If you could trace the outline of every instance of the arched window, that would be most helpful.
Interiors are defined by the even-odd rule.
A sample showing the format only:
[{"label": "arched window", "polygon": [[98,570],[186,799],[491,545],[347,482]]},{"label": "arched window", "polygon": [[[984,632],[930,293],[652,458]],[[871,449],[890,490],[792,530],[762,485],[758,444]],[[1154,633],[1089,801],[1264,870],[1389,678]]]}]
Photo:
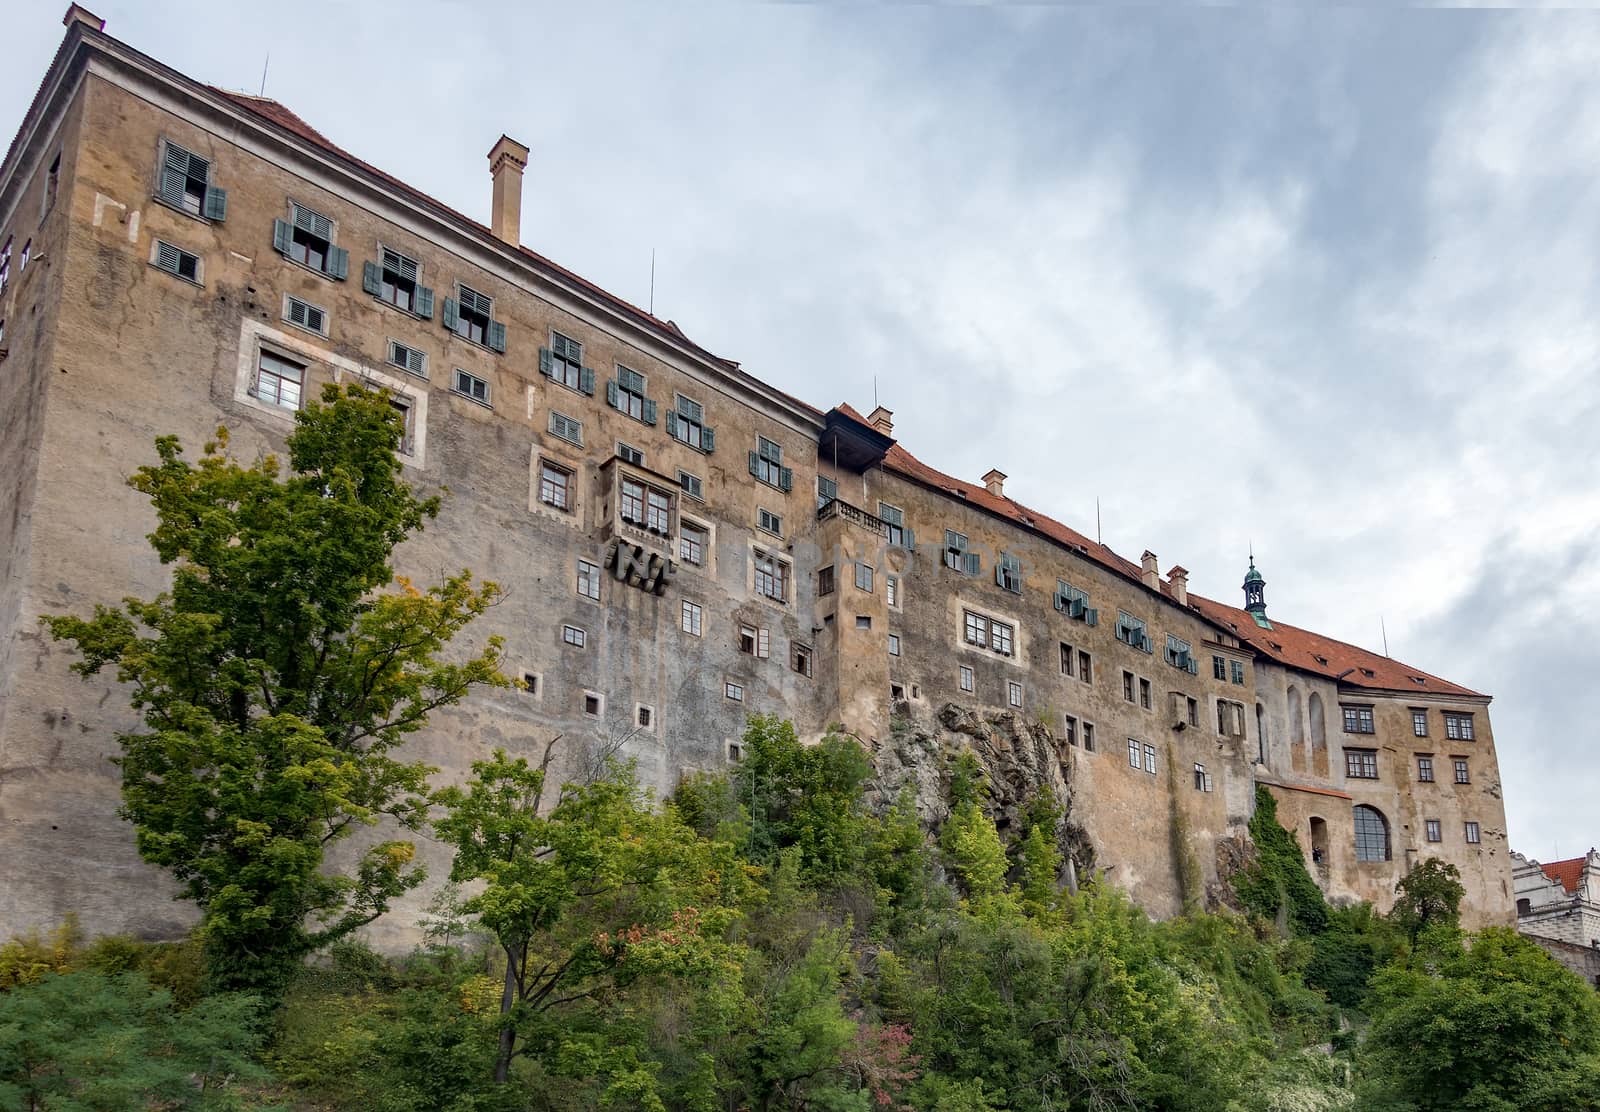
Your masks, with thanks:
[{"label": "arched window", "polygon": [[1308,704],[1308,710],[1310,722],[1310,736],[1314,750],[1326,750],[1326,733],[1322,699],[1315,691],[1309,695]]},{"label": "arched window", "polygon": [[1516,901],[1517,913],[1520,916],[1525,916],[1531,913],[1531,901],[1527,898],[1521,898]]},{"label": "arched window", "polygon": [[1356,854],[1358,861],[1387,861],[1391,859],[1388,823],[1380,811],[1367,805],[1356,805],[1353,810]]},{"label": "arched window", "polygon": [[1317,864],[1326,864],[1328,860],[1328,844],[1327,825],[1325,820],[1319,817],[1313,816],[1310,820],[1311,841],[1313,861]]},{"label": "arched window", "polygon": [[1301,696],[1297,687],[1291,685],[1288,689],[1288,712],[1290,723],[1290,737],[1292,745],[1296,747],[1303,746],[1305,739],[1305,730]]}]

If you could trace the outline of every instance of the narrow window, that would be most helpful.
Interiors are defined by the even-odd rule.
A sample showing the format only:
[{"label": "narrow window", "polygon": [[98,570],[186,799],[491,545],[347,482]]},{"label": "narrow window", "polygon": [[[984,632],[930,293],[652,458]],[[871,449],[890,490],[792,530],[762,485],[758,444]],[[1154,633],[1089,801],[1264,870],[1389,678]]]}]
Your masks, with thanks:
[{"label": "narrow window", "polygon": [[415,408],[409,399],[391,397],[390,406],[400,417],[400,430],[396,444],[396,450],[402,454],[410,456],[414,453],[415,437]]},{"label": "narrow window", "polygon": [[855,588],[868,593],[873,593],[874,585],[874,570],[872,566],[858,561],[855,565]]},{"label": "narrow window", "polygon": [[1092,659],[1090,653],[1080,650],[1078,654],[1078,678],[1085,683],[1093,683]]},{"label": "narrow window", "polygon": [[681,627],[682,631],[696,637],[702,636],[702,607],[698,604],[685,600],[681,603]]},{"label": "narrow window", "polygon": [[1428,718],[1426,709],[1413,709],[1411,713],[1413,726],[1414,736],[1419,737],[1428,737]]},{"label": "narrow window", "polygon": [[991,648],[996,652],[1006,656],[1012,655],[1013,649],[1013,628],[1009,624],[990,620]]},{"label": "narrow window", "polygon": [[1215,679],[1221,681],[1227,681],[1227,662],[1223,657],[1214,655],[1212,659],[1213,661],[1213,674]]},{"label": "narrow window", "polygon": [[305,371],[305,366],[264,350],[260,354],[254,395],[260,400],[289,409],[298,409],[301,400]]},{"label": "narrow window", "polygon": [[547,460],[542,460],[540,464],[539,479],[539,498],[542,503],[564,511],[570,509],[570,499],[572,472]]},{"label": "narrow window", "polygon": [[1418,771],[1418,781],[1423,782],[1434,782],[1434,773],[1433,760],[1431,756],[1417,755]]},{"label": "narrow window", "polygon": [[1194,727],[1199,727],[1199,722],[1198,701],[1192,697],[1186,697],[1187,709],[1187,721],[1189,726]]},{"label": "narrow window", "polygon": [[1154,774],[1157,772],[1156,765],[1156,751],[1153,745],[1146,743],[1144,746],[1144,769],[1147,773]]},{"label": "narrow window", "polygon": [[1440,820],[1434,819],[1428,819],[1425,821],[1426,833],[1426,840],[1431,843],[1437,843],[1442,841],[1442,833]]},{"label": "narrow window", "polygon": [[1231,661],[1231,682],[1236,685],[1244,685],[1245,681],[1245,669],[1243,663],[1238,661]]},{"label": "narrow window", "polygon": [[962,665],[959,670],[959,677],[960,689],[964,692],[970,693],[974,691],[975,685],[974,672],[970,666]]},{"label": "narrow window", "polygon": [[1083,748],[1088,752],[1092,752],[1096,751],[1095,737],[1095,728],[1093,724],[1088,722],[1082,722],[1082,730]]},{"label": "narrow window", "polygon": [[1207,778],[1204,764],[1196,762],[1193,767],[1194,781],[1194,789],[1198,791],[1202,791],[1206,790],[1206,782]]},{"label": "narrow window", "polygon": [[586,630],[572,625],[563,625],[563,642],[570,646],[581,648],[586,646]]},{"label": "narrow window", "polygon": [[817,593],[819,597],[824,597],[832,594],[835,589],[835,578],[834,569],[832,565],[819,569],[817,576]]},{"label": "narrow window", "polygon": [[799,674],[809,677],[813,675],[812,652],[810,647],[796,642],[791,644],[792,652],[792,670]]},{"label": "narrow window", "polygon": [[1070,746],[1075,747],[1078,745],[1078,723],[1076,718],[1072,716],[1064,716],[1063,734],[1064,738]]},{"label": "narrow window", "polygon": [[886,601],[888,606],[897,608],[900,604],[899,591],[899,577],[895,575],[886,575],[885,579],[886,585]]},{"label": "narrow window", "polygon": [[1021,707],[1023,704],[1023,687],[1021,683],[1014,681],[1008,681],[1008,703],[1013,707]]},{"label": "narrow window", "polygon": [[744,757],[744,748],[740,742],[730,740],[727,744],[728,760],[734,763],[738,763],[742,761]]},{"label": "narrow window", "polygon": [[1470,821],[1465,823],[1465,839],[1468,844],[1479,844],[1481,840],[1479,823]]},{"label": "narrow window", "polygon": [[12,249],[12,239],[8,237],[3,246],[0,246],[0,293],[4,293],[9,283]]},{"label": "narrow window", "polygon": [[1019,557],[1002,553],[996,568],[996,579],[997,585],[1010,592],[1020,594],[1022,590],[1022,575]]},{"label": "narrow window", "polygon": [[1136,770],[1141,769],[1142,746],[1136,739],[1129,738],[1128,742],[1128,757],[1130,766]]},{"label": "narrow window", "polygon": [[487,381],[460,369],[456,369],[452,387],[453,392],[485,405],[490,405],[490,389]]},{"label": "narrow window", "polygon": [[649,706],[640,704],[636,709],[636,721],[639,728],[646,729],[652,729],[654,718],[653,708]]},{"label": "narrow window", "polygon": [[738,640],[739,651],[747,655],[756,656],[758,632],[756,627],[748,625],[740,625]]},{"label": "narrow window", "polygon": [[1150,682],[1146,679],[1141,678],[1139,681],[1139,701],[1142,708],[1148,710],[1152,709],[1151,686]]},{"label": "narrow window", "polygon": [[1454,780],[1455,784],[1466,784],[1470,783],[1470,779],[1467,759],[1463,758],[1453,758]]},{"label": "narrow window", "polygon": [[1065,643],[1060,643],[1059,648],[1060,670],[1062,675],[1070,677],[1075,676],[1075,652],[1072,646]]},{"label": "narrow window", "polygon": [[897,657],[901,655],[901,646],[900,637],[895,634],[888,634],[888,651],[889,655]]},{"label": "narrow window", "polygon": [[1125,701],[1132,703],[1135,701],[1135,675],[1129,671],[1123,670],[1123,694]]},{"label": "narrow window", "polygon": [[59,187],[59,176],[61,157],[59,151],[55,156],[48,169],[42,212],[47,214],[53,206],[56,199]]},{"label": "narrow window", "polygon": [[577,591],[580,596],[596,600],[600,599],[600,567],[592,562],[580,559],[577,564]]}]

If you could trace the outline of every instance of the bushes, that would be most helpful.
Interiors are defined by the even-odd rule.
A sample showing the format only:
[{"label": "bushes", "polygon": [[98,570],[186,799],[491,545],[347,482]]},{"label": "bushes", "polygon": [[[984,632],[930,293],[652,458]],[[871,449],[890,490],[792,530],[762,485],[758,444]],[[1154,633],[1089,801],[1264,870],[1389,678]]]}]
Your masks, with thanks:
[{"label": "bushes", "polygon": [[1294,835],[1278,823],[1275,799],[1266,787],[1258,785],[1256,791],[1256,809],[1248,828],[1257,851],[1256,859],[1234,879],[1234,888],[1240,900],[1248,910],[1303,936],[1319,933],[1327,926],[1328,907],[1321,892],[1305,868],[1303,853]]}]

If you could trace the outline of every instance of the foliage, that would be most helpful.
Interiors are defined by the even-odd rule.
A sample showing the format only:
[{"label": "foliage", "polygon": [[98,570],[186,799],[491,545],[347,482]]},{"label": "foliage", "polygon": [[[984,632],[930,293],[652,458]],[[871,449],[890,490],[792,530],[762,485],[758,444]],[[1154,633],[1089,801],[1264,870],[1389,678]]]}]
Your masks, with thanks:
[{"label": "foliage", "polygon": [[1276,800],[1265,786],[1257,785],[1256,808],[1248,827],[1256,849],[1256,859],[1234,878],[1235,893],[1246,908],[1268,920],[1281,923],[1298,935],[1307,936],[1319,933],[1327,927],[1328,908],[1324,897],[1306,869],[1303,853],[1294,834],[1277,822]]},{"label": "foliage", "polygon": [[1362,1106],[1398,1110],[1571,1110],[1600,1108],[1600,996],[1532,942],[1508,928],[1492,928],[1475,935],[1469,947],[1448,930],[1429,939],[1427,959],[1391,965],[1376,976],[1372,1005],[1372,1025],[1363,1050],[1369,1073]]},{"label": "foliage", "polygon": [[1390,920],[1405,933],[1414,946],[1423,930],[1441,927],[1453,928],[1458,924],[1460,903],[1465,893],[1458,870],[1455,865],[1430,857],[1412,868],[1396,885],[1397,899],[1389,914]]},{"label": "foliage", "polygon": [[424,821],[427,766],[398,756],[397,748],[437,708],[453,704],[477,684],[502,684],[499,641],[461,663],[441,663],[439,653],[499,593],[493,583],[475,587],[464,572],[422,592],[402,579],[395,593],[374,594],[392,581],[391,549],[437,512],[437,499],[420,500],[402,480],[393,448],[400,424],[386,397],[354,387],[332,387],[296,415],[286,475],[270,455],[247,467],[228,455],[226,429],[190,464],[174,436],[156,440],[158,463],[140,468],[128,482],[151,500],[158,522],[149,539],[163,563],[173,565],[173,587],[152,600],[126,599],[121,609],[99,606],[90,620],[65,615],[42,619],[54,637],[76,645],[86,677],[110,665],[131,690],[145,728],[120,736],[124,815],[134,824],[141,856],[170,870],[203,913],[203,933],[217,985],[276,991],[303,957],[369,922],[422,879],[409,840],[374,843],[348,872],[328,867],[327,846],[382,817],[409,831]]},{"label": "foliage", "polygon": [[131,1108],[224,1110],[249,1107],[239,1086],[264,1074],[252,1056],[259,1042],[255,1025],[259,1005],[252,998],[229,994],[212,996],[188,1010],[174,1009],[170,993],[152,987],[141,974],[51,973],[0,995],[0,1107],[117,1112]]}]

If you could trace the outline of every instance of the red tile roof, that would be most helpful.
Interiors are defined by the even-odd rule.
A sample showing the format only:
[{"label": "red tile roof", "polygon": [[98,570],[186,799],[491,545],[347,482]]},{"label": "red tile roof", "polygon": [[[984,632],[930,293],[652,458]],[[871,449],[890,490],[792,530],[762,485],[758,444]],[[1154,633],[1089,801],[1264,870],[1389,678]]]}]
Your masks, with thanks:
[{"label": "red tile roof", "polygon": [[[1481,694],[1380,654],[1271,619],[1271,630],[1261,628],[1248,612],[1188,592],[1189,608],[1274,661],[1307,672],[1322,675],[1352,687],[1482,698]],[[1010,498],[990,494],[986,488],[951,477],[917,459],[897,443],[890,448],[883,462],[885,469],[944,492],[1060,543],[1132,582],[1143,584],[1141,566],[1061,523]],[[1170,583],[1162,581],[1159,592],[1177,606]],[[851,406],[841,404],[838,409],[855,420],[866,422]]]},{"label": "red tile roof", "polygon": [[1567,892],[1576,893],[1587,857],[1576,858],[1541,864],[1542,871],[1551,879],[1560,883]]}]

